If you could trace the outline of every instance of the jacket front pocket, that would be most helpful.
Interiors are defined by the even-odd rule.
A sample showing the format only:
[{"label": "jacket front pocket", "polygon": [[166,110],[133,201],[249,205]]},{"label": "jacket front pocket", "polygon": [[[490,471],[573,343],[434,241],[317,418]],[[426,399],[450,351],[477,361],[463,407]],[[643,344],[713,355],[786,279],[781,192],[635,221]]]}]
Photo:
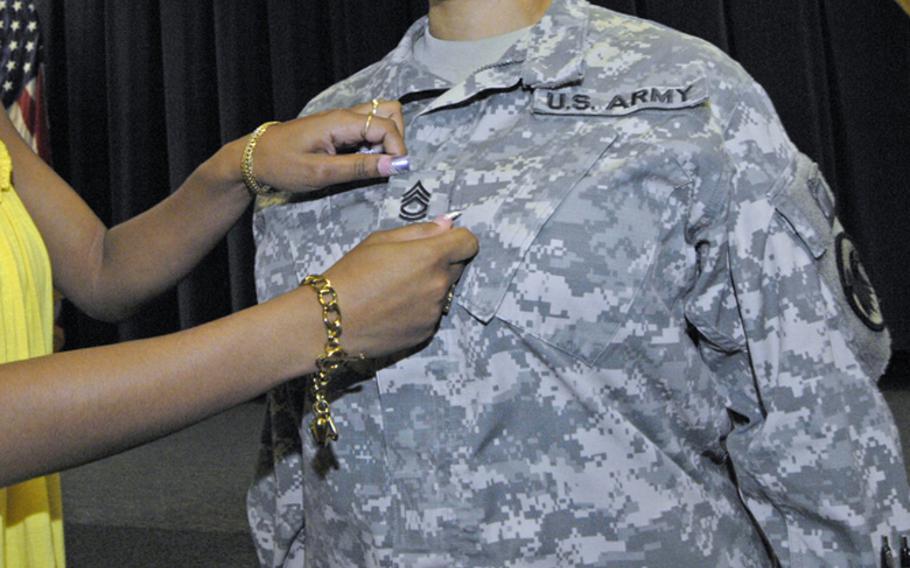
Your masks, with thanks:
[{"label": "jacket front pocket", "polygon": [[618,143],[603,157],[598,164],[564,199],[530,246],[512,280],[497,315],[501,319],[590,364],[594,364],[611,342],[619,327],[627,320],[630,310],[650,276],[661,237],[678,213],[671,206],[671,194],[689,181],[680,167],[662,151],[638,155],[631,159],[611,159],[625,153]]}]

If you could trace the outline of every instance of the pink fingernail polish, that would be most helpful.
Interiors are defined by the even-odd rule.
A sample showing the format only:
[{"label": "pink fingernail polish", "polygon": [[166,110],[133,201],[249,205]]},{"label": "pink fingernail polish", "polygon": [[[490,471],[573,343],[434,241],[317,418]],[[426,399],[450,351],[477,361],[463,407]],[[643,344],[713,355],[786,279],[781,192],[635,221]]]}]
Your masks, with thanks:
[{"label": "pink fingernail polish", "polygon": [[432,220],[441,226],[446,227],[451,227],[458,218],[462,215],[463,211],[452,211],[447,213],[439,215]]},{"label": "pink fingernail polish", "polygon": [[377,165],[377,169],[380,176],[385,177],[390,177],[391,163],[392,157],[383,155],[379,159]]},{"label": "pink fingernail polish", "polygon": [[453,224],[453,220],[448,217],[444,214],[442,214],[435,217],[432,222],[444,228],[451,228],[452,224]]}]

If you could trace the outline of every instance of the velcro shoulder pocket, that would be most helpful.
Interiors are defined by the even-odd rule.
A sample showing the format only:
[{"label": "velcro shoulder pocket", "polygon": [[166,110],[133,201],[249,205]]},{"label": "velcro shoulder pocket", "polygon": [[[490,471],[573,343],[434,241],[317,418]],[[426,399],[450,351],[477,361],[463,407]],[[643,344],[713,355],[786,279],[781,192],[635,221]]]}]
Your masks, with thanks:
[{"label": "velcro shoulder pocket", "polygon": [[841,333],[870,376],[877,378],[883,374],[890,355],[890,338],[886,330],[879,300],[859,256],[859,250],[836,217],[834,196],[815,164],[805,156],[800,155],[792,182],[784,185],[772,198],[772,202],[785,227],[792,233],[816,261],[815,265],[820,279],[826,285],[824,294]]}]

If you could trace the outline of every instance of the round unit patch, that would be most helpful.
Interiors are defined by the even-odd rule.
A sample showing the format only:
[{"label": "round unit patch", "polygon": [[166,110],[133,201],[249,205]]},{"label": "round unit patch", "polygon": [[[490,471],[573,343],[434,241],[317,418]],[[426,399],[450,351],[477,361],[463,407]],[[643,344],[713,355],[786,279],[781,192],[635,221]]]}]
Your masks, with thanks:
[{"label": "round unit patch", "polygon": [[884,319],[880,308],[880,304],[870,281],[860,261],[858,252],[849,236],[844,231],[836,237],[836,250],[838,271],[847,301],[854,312],[863,322],[866,326],[875,331],[881,331],[885,328]]}]

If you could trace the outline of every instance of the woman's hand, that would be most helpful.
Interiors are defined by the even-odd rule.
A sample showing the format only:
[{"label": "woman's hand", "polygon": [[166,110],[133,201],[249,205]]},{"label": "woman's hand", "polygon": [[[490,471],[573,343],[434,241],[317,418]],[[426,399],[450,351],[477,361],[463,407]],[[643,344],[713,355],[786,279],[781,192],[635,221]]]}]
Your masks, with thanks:
[{"label": "woman's hand", "polygon": [[[404,127],[400,104],[396,101],[380,101],[366,129],[372,103],[366,103],[347,109],[329,110],[271,126],[259,139],[254,152],[254,169],[256,180],[284,191],[308,191],[334,184],[369,178],[387,177],[396,173],[391,161],[408,153],[403,138]],[[361,147],[370,148],[373,153],[352,152]]]},{"label": "woman's hand", "polygon": [[467,262],[478,252],[477,238],[465,228],[451,229],[451,222],[443,221],[415,224],[396,229],[374,233],[349,252],[325,273],[335,287],[343,321],[342,347],[349,353],[374,357],[394,353],[421,343],[432,335],[442,314],[448,292],[460,276]]}]

